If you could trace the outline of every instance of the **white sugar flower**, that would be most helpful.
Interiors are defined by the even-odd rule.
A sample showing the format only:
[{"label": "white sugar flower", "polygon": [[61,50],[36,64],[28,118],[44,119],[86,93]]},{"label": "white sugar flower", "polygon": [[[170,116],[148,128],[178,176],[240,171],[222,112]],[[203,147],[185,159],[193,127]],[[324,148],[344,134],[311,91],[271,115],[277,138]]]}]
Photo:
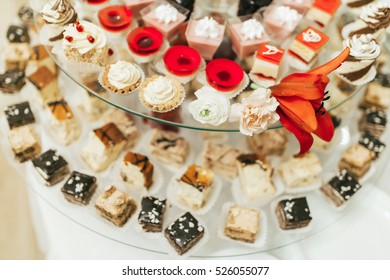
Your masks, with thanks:
[{"label": "white sugar flower", "polygon": [[203,124],[210,124],[214,126],[217,126],[225,122],[229,118],[230,103],[229,99],[223,94],[210,87],[205,86],[195,92],[195,95],[198,99],[193,101],[189,104],[189,110],[195,120]]},{"label": "white sugar flower", "polygon": [[254,134],[258,134],[264,131],[272,124],[279,120],[279,115],[275,112],[279,104],[275,98],[270,96],[270,90],[265,88],[259,88],[254,91],[249,97],[242,99],[242,103],[236,103],[231,106],[229,121],[232,122],[236,121],[240,121],[240,132],[245,135],[251,136]]}]

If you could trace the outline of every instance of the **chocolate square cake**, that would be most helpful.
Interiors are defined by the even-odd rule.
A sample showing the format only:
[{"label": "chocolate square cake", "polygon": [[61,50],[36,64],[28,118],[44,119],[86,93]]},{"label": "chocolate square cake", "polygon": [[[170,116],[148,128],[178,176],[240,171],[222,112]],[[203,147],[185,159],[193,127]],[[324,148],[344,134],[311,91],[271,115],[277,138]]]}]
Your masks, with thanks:
[{"label": "chocolate square cake", "polygon": [[204,227],[194,218],[190,212],[187,212],[179,218],[166,228],[164,234],[167,239],[179,255],[181,255],[185,253],[198,243],[204,235]]},{"label": "chocolate square cake", "polygon": [[166,199],[161,199],[154,197],[150,196],[146,196],[142,198],[141,205],[141,210],[138,217],[138,222],[142,227],[144,231],[149,232],[161,232],[163,224],[164,219],[164,215],[166,208]]},{"label": "chocolate square cake", "polygon": [[372,107],[370,108],[365,110],[361,119],[359,123],[359,129],[362,133],[363,132],[367,131],[368,132],[372,135],[378,138],[382,135],[386,127],[387,121],[387,115],[385,111],[383,110],[377,109],[376,107]]},{"label": "chocolate square cake", "polygon": [[7,31],[7,38],[10,43],[29,43],[30,41],[30,39],[27,27],[23,26],[14,25],[10,25]]},{"label": "chocolate square cake", "polygon": [[60,155],[58,155],[56,150],[50,149],[36,158],[32,159],[33,166],[39,175],[47,186],[51,186],[56,184],[65,178],[69,173],[69,169],[67,161]]},{"label": "chocolate square cake", "polygon": [[25,76],[24,72],[17,70],[10,70],[0,74],[0,91],[4,93],[14,93],[18,92],[22,89],[25,84]]},{"label": "chocolate square cake", "polygon": [[29,102],[25,101],[20,103],[11,105],[5,108],[5,115],[7,119],[10,128],[13,129],[13,128],[33,123],[35,122],[35,118],[33,112],[32,112],[30,107]]},{"label": "chocolate square cake", "polygon": [[300,198],[287,199],[279,201],[276,207],[275,211],[278,218],[279,224],[282,229],[287,230],[302,228],[308,226],[312,219],[306,197],[298,197]]},{"label": "chocolate square cake", "polygon": [[369,150],[375,153],[375,156],[377,159],[384,150],[386,146],[385,143],[382,142],[377,138],[366,132],[361,137],[359,141],[359,144],[363,146]]},{"label": "chocolate square cake", "polygon": [[346,203],[361,187],[359,183],[354,177],[353,175],[349,173],[346,169],[342,169],[337,176],[333,177],[329,182],[320,188],[321,193],[325,195],[325,197],[331,201],[336,207],[338,207]]},{"label": "chocolate square cake", "polygon": [[73,171],[71,175],[65,183],[61,189],[64,196],[68,201],[80,205],[87,205],[89,202],[97,186],[96,181],[96,177],[87,175],[76,171]]}]

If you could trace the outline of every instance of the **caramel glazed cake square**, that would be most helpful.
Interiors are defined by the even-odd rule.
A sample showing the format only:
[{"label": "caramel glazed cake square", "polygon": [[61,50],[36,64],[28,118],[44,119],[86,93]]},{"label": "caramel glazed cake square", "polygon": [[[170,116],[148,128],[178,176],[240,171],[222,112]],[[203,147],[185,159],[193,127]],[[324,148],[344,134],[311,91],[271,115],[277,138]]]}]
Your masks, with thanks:
[{"label": "caramel glazed cake square", "polygon": [[123,192],[119,190],[114,186],[109,186],[98,198],[95,203],[95,207],[98,213],[104,218],[108,220],[117,226],[122,227],[127,221],[136,209],[136,203],[132,197]]},{"label": "caramel glazed cake square", "polygon": [[198,243],[204,235],[204,227],[194,218],[190,212],[187,212],[179,218],[166,228],[164,234],[167,239],[179,255],[181,255],[185,253]]}]

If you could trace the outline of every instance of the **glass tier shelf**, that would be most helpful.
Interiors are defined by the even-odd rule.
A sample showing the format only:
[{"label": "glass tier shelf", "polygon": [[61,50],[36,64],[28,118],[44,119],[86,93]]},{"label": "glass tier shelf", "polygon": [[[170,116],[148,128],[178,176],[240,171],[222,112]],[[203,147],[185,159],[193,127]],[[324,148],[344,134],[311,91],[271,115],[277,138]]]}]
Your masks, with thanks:
[{"label": "glass tier shelf", "polygon": [[[98,80],[99,73],[92,75],[84,75],[73,68],[68,66],[65,60],[52,52],[53,46],[46,46],[50,55],[62,72],[81,87],[93,95],[112,106],[139,117],[155,122],[177,127],[203,131],[228,132],[239,132],[239,122],[226,122],[218,126],[205,125],[200,123],[193,119],[188,109],[188,104],[195,99],[193,86],[186,86],[186,98],[181,106],[171,112],[165,113],[152,113],[142,106],[138,98],[138,93],[134,91],[131,95],[121,96],[110,93],[102,94],[97,92],[84,81],[93,79]],[[318,60],[312,67],[313,68],[328,61],[336,54],[342,50],[340,38],[334,35],[329,43],[329,47],[323,50],[320,54]],[[325,103],[325,107],[331,112],[341,106],[361,91],[361,87],[356,87],[348,94],[337,94],[337,96],[331,97],[331,102]],[[115,50],[116,55],[114,61],[121,59],[129,61],[134,61],[128,54],[127,45],[124,38],[110,41],[110,47]],[[152,63],[145,65],[140,65],[143,69],[146,75],[159,74]],[[303,72],[290,67],[286,63],[283,77],[294,72]],[[336,78],[331,74],[331,81],[327,89],[330,89],[330,96],[332,96]],[[42,24],[42,20],[40,16],[36,15],[35,19],[38,32],[40,31]],[[236,100],[246,95],[251,89],[249,87],[230,103],[239,102]],[[281,46],[287,49],[293,37],[293,36]],[[268,128],[273,129],[282,127],[279,123]],[[330,30],[336,29],[335,22],[327,28]]]}]

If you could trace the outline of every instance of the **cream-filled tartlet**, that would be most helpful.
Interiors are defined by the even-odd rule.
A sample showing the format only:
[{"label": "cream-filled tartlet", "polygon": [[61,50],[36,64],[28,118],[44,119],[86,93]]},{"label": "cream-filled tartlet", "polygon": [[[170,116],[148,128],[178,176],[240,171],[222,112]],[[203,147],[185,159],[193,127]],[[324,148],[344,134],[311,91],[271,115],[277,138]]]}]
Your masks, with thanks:
[{"label": "cream-filled tartlet", "polygon": [[155,75],[145,80],[141,85],[139,93],[139,98],[141,102],[145,107],[154,112],[159,112],[161,113],[170,111],[178,107],[183,101],[185,96],[185,92],[183,86],[179,82],[174,79],[170,77],[167,77]]},{"label": "cream-filled tartlet", "polygon": [[87,21],[79,21],[74,23],[67,25],[64,32],[63,47],[64,53],[67,59],[72,62],[89,63],[95,64],[103,67],[106,63],[108,50],[107,49],[107,40],[104,31],[99,27],[94,24]]},{"label": "cream-filled tartlet", "polygon": [[43,30],[41,30],[42,35],[41,39],[43,36],[47,38],[49,42],[52,42],[60,40],[63,38],[64,27],[69,24],[76,22],[77,18],[77,14],[75,10],[72,5],[70,0],[51,0],[43,6],[40,12],[41,15],[46,24],[45,25]]},{"label": "cream-filled tartlet", "polygon": [[344,41],[344,45],[350,48],[350,53],[346,60],[342,64],[335,72],[342,80],[356,86],[362,85],[368,83],[374,79],[376,74],[375,63],[376,58],[380,55],[380,47],[371,34],[363,35],[355,35],[351,38]]},{"label": "cream-filled tartlet", "polygon": [[198,18],[192,15],[188,25],[185,34],[186,38],[188,42],[189,46],[197,50],[202,57],[206,60],[211,60],[220,45],[221,45],[224,35],[225,26],[223,18],[212,17],[208,17]]},{"label": "cream-filled tartlet", "polygon": [[124,95],[132,92],[138,88],[144,78],[144,74],[140,67],[132,63],[125,61],[118,61],[114,63],[106,66],[101,77],[100,81],[103,87],[112,92],[116,94]]}]

